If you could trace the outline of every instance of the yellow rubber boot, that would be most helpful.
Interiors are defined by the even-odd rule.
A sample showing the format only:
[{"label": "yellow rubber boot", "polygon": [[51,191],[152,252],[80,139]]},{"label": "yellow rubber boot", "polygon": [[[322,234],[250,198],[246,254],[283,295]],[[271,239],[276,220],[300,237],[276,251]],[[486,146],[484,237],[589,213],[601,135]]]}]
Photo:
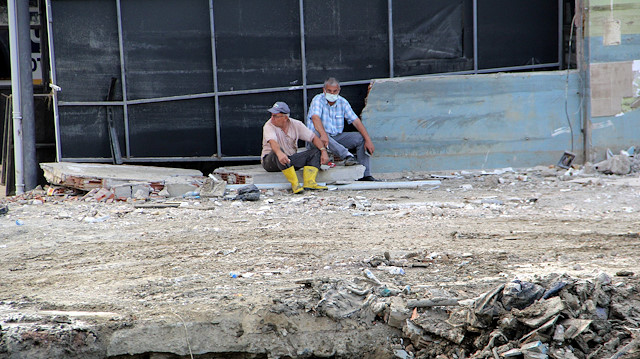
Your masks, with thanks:
[{"label": "yellow rubber boot", "polygon": [[293,193],[299,193],[303,191],[303,187],[300,184],[294,167],[290,167],[288,168],[282,171],[282,172],[285,176],[287,180],[291,183]]},{"label": "yellow rubber boot", "polygon": [[305,166],[303,169],[304,189],[308,189],[325,190],[329,188],[326,186],[322,186],[317,184],[316,179],[318,172],[318,168],[311,166]]}]

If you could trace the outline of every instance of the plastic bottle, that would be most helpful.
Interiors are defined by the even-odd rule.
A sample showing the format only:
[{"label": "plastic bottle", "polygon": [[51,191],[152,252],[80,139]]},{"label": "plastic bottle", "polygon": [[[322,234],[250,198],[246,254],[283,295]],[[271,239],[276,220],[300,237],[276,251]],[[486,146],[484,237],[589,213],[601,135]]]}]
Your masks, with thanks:
[{"label": "plastic bottle", "polygon": [[240,275],[238,273],[234,272],[230,272],[229,274],[231,278],[236,278]]},{"label": "plastic bottle", "polygon": [[392,275],[404,275],[405,273],[404,269],[400,267],[390,266],[386,268],[386,270],[387,272]]},{"label": "plastic bottle", "polygon": [[15,224],[19,226],[25,225],[23,224],[25,223],[21,220],[19,219],[15,221]]},{"label": "plastic bottle", "polygon": [[378,284],[382,284],[381,283],[369,269],[364,269],[363,273],[364,273],[365,276],[373,281]]}]

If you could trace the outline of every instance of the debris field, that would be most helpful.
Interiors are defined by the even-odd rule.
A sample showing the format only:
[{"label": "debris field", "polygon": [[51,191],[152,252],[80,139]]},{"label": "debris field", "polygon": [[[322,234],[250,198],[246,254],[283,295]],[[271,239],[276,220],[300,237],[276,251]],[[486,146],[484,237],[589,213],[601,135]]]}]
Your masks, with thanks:
[{"label": "debris field", "polygon": [[631,167],[629,175],[603,174],[588,166],[567,169],[553,167],[386,175],[386,181],[441,180],[441,185],[416,188],[351,191],[310,191],[294,196],[284,189],[229,191],[222,197],[204,198],[192,193],[181,196],[132,196],[123,201],[109,200],[99,189],[89,192],[44,188],[16,197],[0,198],[0,358],[320,358],[640,358],[639,216],[640,179]]}]

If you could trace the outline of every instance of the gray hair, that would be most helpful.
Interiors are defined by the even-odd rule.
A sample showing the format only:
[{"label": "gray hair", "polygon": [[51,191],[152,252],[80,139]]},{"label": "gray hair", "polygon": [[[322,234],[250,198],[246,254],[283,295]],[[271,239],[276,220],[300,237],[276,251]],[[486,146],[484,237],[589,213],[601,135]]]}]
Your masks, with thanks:
[{"label": "gray hair", "polygon": [[324,83],[324,87],[328,86],[326,85],[332,86],[336,86],[340,87],[340,83],[339,82],[336,78],[332,77],[329,77]]}]

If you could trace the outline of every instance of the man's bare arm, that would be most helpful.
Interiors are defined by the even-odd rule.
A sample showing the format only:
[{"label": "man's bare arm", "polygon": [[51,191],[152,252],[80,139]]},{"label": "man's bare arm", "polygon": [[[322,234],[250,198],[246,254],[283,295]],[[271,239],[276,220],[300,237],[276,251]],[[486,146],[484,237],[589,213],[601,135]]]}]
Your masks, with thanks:
[{"label": "man's bare arm", "polygon": [[373,154],[375,150],[375,147],[364,125],[360,119],[356,118],[352,123],[353,126],[357,129],[359,133],[363,136],[365,149],[367,149],[370,154]]},{"label": "man's bare arm", "polygon": [[311,118],[315,129],[318,133],[320,135],[320,139],[325,147],[327,147],[329,142],[328,136],[322,124],[321,118],[317,115],[313,115],[312,118]]}]

